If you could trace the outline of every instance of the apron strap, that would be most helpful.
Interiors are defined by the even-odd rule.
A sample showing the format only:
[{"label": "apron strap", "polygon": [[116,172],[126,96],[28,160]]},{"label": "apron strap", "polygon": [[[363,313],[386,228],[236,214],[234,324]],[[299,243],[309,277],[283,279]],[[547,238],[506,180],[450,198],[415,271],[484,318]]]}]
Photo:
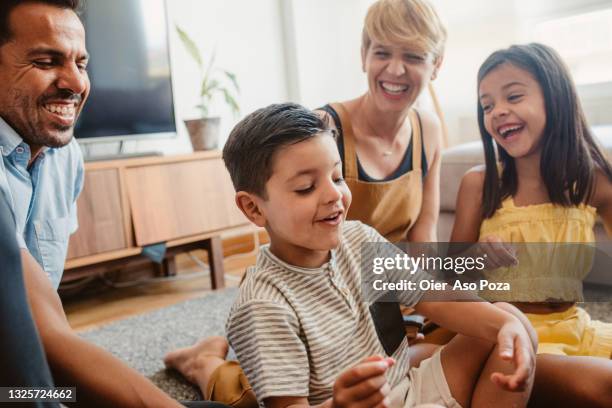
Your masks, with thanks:
[{"label": "apron strap", "polygon": [[[329,105],[338,113],[343,131],[344,162],[345,178],[358,179],[358,174],[357,157],[355,148],[354,135],[349,113],[342,103],[334,103]],[[421,169],[422,157],[422,132],[418,115],[415,109],[411,109],[409,113],[409,118],[411,123],[412,135],[412,170]]]},{"label": "apron strap", "polygon": [[418,115],[415,109],[411,109],[409,113],[409,117],[411,122],[412,134],[412,170],[421,170],[422,164],[422,131],[419,120]]},{"label": "apron strap", "polygon": [[341,122],[344,153],[344,178],[358,179],[357,157],[355,149],[354,135],[349,113],[342,103],[333,103],[329,105],[337,112]]}]

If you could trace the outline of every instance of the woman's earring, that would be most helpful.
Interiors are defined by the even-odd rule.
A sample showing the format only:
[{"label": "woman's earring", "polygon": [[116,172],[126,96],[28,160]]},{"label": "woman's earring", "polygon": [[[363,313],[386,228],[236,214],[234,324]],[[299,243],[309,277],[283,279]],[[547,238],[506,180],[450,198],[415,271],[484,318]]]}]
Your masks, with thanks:
[{"label": "woman's earring", "polygon": [[437,77],[437,73],[435,70],[432,74],[431,79],[431,81],[434,81]]}]

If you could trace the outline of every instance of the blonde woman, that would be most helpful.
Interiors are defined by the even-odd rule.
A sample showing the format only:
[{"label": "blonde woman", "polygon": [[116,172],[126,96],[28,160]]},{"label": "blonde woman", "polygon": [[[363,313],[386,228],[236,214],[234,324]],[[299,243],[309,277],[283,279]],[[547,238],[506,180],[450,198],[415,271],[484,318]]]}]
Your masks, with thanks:
[{"label": "blonde woman", "polygon": [[373,227],[389,241],[435,242],[439,203],[439,190],[440,154],[442,143],[442,130],[437,115],[414,107],[416,100],[436,77],[442,61],[446,37],[446,30],[432,6],[424,0],[380,0],[372,5],[368,11],[363,29],[361,49],[362,68],[367,77],[368,89],[363,95],[348,101],[326,105],[321,109],[335,125],[339,134],[338,145],[343,162],[344,177],[354,197],[353,203],[348,214],[348,219],[357,219]]}]

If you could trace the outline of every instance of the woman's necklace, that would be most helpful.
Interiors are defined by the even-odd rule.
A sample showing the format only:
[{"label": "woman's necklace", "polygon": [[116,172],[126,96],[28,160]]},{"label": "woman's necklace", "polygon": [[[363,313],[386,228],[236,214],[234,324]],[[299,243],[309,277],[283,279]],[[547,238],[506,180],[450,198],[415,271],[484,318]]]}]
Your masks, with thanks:
[{"label": "woman's necklace", "polygon": [[[382,155],[384,158],[388,158],[394,154],[397,149],[393,149],[397,138],[397,133],[396,135],[392,140],[390,144],[390,145],[385,148],[382,149]],[[364,118],[365,120],[363,121],[367,130],[367,132],[373,135],[380,141],[383,138],[377,137],[376,131],[375,133],[374,128],[374,127],[370,125],[370,124],[366,118]]]},{"label": "woman's necklace", "polygon": [[[395,152],[397,149],[394,148],[396,144],[396,141],[397,137],[394,137],[391,142],[388,146],[384,146],[382,150],[382,156],[386,158],[392,156]],[[382,138],[377,137],[379,146],[381,145],[380,141],[382,141]]]},{"label": "woman's necklace", "polygon": [[[391,156],[395,153],[394,145],[396,144],[396,137],[393,138],[390,143],[386,146],[381,146],[382,145],[381,141],[385,139],[378,136],[368,124],[368,130],[371,135],[373,135],[374,139],[378,142],[376,142],[378,149],[375,149],[382,153],[383,157],[387,158]],[[379,149],[382,147],[382,151]]]}]

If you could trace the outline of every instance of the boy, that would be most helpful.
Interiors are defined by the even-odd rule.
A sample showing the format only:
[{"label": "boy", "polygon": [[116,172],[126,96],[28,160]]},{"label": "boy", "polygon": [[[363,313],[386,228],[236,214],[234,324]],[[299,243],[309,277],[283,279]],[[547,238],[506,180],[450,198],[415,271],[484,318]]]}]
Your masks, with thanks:
[{"label": "boy", "polygon": [[[294,103],[267,106],[249,115],[234,128],[224,148],[223,157],[236,191],[236,204],[251,222],[267,229],[271,243],[261,248],[256,265],[248,270],[227,323],[228,338],[259,401],[270,407],[306,406],[310,405],[375,407],[408,406],[431,403],[447,406],[525,406],[533,383],[534,365],[534,339],[519,311],[506,304],[424,302],[427,295],[419,291],[405,292],[402,301],[435,322],[461,334],[439,352],[410,369],[406,339],[388,358],[378,337],[364,297],[360,290],[360,245],[365,242],[386,242],[376,231],[358,222],[345,222],[344,218],[351,201],[351,194],[342,178],[342,166],[332,132],[318,115]],[[218,372],[206,378],[212,382],[225,374]],[[222,371],[225,364],[218,363],[217,371]],[[209,383],[206,392],[215,387]]]}]

